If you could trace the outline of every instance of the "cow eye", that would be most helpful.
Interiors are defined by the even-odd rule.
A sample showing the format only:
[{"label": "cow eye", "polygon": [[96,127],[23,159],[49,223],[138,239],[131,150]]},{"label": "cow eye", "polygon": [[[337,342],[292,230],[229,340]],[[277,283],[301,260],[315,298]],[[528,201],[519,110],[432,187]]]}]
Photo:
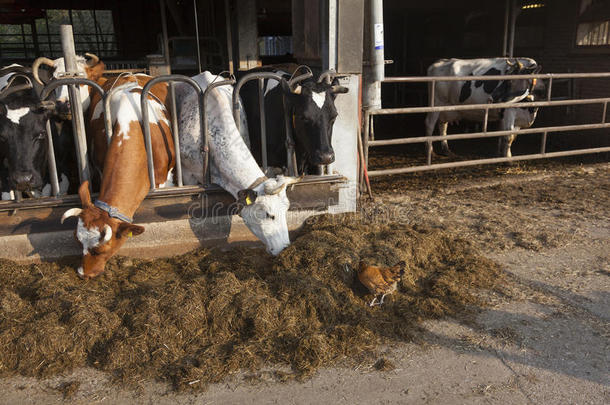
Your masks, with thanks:
[{"label": "cow eye", "polygon": [[40,131],[36,137],[37,140],[41,140],[45,139],[47,135],[46,132],[47,131],[41,131],[41,133]]},{"label": "cow eye", "polygon": [[272,220],[276,219],[275,218],[275,216],[271,214],[267,213],[266,214],[267,218],[268,218]]}]

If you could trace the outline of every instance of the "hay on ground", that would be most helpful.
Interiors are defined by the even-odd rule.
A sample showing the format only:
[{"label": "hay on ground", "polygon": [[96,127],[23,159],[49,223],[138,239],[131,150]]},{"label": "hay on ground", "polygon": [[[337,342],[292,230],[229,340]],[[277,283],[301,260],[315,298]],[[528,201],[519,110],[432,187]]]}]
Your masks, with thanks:
[{"label": "hay on ground", "polygon": [[[466,242],[449,234],[427,227],[396,224],[375,224],[355,214],[323,215],[311,218],[295,241],[275,259],[261,249],[237,248],[229,251],[201,249],[185,255],[152,261],[115,258],[108,264],[106,274],[87,283],[77,278],[73,265],[53,263],[22,265],[0,260],[0,375],[48,376],[86,366],[110,372],[120,382],[131,383],[147,378],[169,382],[176,388],[200,389],[241,370],[256,371],[268,366],[290,367],[290,378],[305,378],[321,367],[351,361],[376,363],[375,348],[381,343],[411,340],[420,320],[455,315],[467,309],[483,305],[476,293],[478,289],[490,289],[500,280],[498,266],[480,255]],[[388,298],[382,307],[367,307],[371,297],[355,278],[354,270],[360,258],[381,265],[392,265],[403,259],[408,265],[397,292]]]}]

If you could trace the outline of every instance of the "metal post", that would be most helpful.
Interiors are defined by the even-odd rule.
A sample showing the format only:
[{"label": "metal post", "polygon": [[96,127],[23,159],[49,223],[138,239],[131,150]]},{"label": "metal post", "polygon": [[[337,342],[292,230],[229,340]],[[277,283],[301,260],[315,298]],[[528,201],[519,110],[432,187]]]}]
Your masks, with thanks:
[{"label": "metal post", "polygon": [[182,169],[181,165],[180,142],[178,130],[178,120],[176,104],[175,88],[175,84],[173,81],[169,81],[170,113],[171,115],[172,131],[175,153],[175,162],[177,182],[179,187],[183,186]]},{"label": "metal post", "polygon": [[195,23],[196,39],[197,53],[198,69],[198,73],[201,73],[202,70],[201,67],[200,42],[198,24],[197,4],[197,0],[193,0],[194,15]]},{"label": "metal post", "polygon": [[541,143],[541,147],[540,152],[541,154],[545,154],[546,152],[546,145],[547,135],[547,131],[544,131],[542,136]]},{"label": "metal post", "polygon": [[554,78],[550,77],[547,89],[547,101],[551,101],[552,89],[553,79]]},{"label": "metal post", "polygon": [[602,116],[602,121],[600,122],[605,123],[606,121],[607,111],[607,107],[608,103],[607,100],[604,104]]},{"label": "metal post", "polygon": [[53,196],[57,197],[59,193],[59,184],[56,163],[54,148],[52,133],[51,129],[50,120],[47,120],[46,124],[46,128],[48,144],[48,162],[50,178],[52,188],[52,192]]},{"label": "metal post", "polygon": [[512,58],[514,51],[514,45],[516,26],[516,22],[518,14],[517,3],[516,5],[516,0],[511,0],[511,16],[510,31],[508,51],[508,56]]},{"label": "metal post", "polygon": [[162,27],[162,35],[164,55],[166,63],[168,73],[171,73],[171,62],[169,52],[168,34],[167,29],[166,8],[164,0],[160,0],[160,8]]},{"label": "metal post", "polygon": [[265,115],[264,94],[264,79],[259,77],[258,82],[258,93],[259,113],[260,117],[261,139],[261,144],[262,164],[263,172],[266,172],[268,159],[267,158],[266,132],[266,119]]},{"label": "metal post", "polygon": [[384,46],[383,11],[383,0],[369,0],[370,9],[368,29],[369,33],[365,36],[369,43],[365,45],[366,55],[368,57],[369,65],[365,66],[363,78],[363,108],[371,110],[381,108],[381,82],[384,78]]},{"label": "metal post", "polygon": [[336,70],[337,56],[337,0],[328,0],[327,9],[327,13],[323,13],[323,17],[328,17],[326,21],[321,22],[321,27],[327,27],[326,35],[323,35],[325,41],[323,41],[323,70]]},{"label": "metal post", "polygon": [[229,0],[224,0],[225,12],[225,16],[227,43],[228,68],[230,75],[234,74],[233,54],[231,24]]},{"label": "metal post", "polygon": [[487,132],[488,123],[489,113],[489,108],[486,108],[485,110],[484,121],[483,128],[483,132]]},{"label": "metal post", "polygon": [[431,81],[430,90],[430,101],[429,103],[430,107],[434,107],[435,103],[435,96],[436,80],[432,80],[434,81]]},{"label": "metal post", "polygon": [[[72,123],[74,134],[75,144],[77,151],[77,163],[79,171],[79,178],[81,183],[90,179],[89,167],[87,156],[87,145],[82,106],[78,87],[74,85],[69,85],[69,98],[71,102]],[[70,74],[74,74],[78,73],[74,43],[73,34],[71,25],[60,25],[60,33],[66,73]]]},{"label": "metal post", "polygon": [[508,34],[509,20],[510,10],[510,6],[511,0],[505,0],[505,5],[504,26],[504,30],[503,41],[502,54],[503,56],[507,56]]}]

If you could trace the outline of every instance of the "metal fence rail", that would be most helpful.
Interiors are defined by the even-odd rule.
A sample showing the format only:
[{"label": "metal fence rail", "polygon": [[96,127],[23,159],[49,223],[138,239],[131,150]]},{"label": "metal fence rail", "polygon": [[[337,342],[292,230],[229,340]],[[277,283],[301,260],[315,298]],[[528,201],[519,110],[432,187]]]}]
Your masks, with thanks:
[{"label": "metal fence rail", "polygon": [[[579,79],[610,78],[610,72],[600,72],[596,73],[559,73],[481,76],[432,76],[410,77],[389,77],[384,79],[382,83],[429,83],[430,105],[423,107],[383,108],[364,112],[364,119],[363,141],[365,160],[368,167],[369,148],[373,147],[404,144],[426,143],[426,164],[414,166],[367,171],[370,177],[487,164],[597,153],[610,152],[610,147],[590,148],[546,153],[547,134],[553,132],[565,132],[581,130],[608,129],[610,125],[607,121],[607,109],[610,97],[562,100],[552,100],[552,85],[554,79]],[[535,101],[520,103],[467,104],[435,106],[434,101],[437,81],[461,81],[520,80],[522,79],[534,79],[547,80],[545,101]],[[462,111],[481,110],[483,115],[482,132],[398,138],[376,141],[373,120],[375,116],[390,115],[417,114],[435,112]],[[432,164],[432,142],[465,139],[486,138],[534,133],[542,133],[540,153],[506,157],[491,158]],[[487,131],[490,110],[513,108],[571,106],[578,105],[593,105],[598,104],[602,106],[602,112],[599,123],[551,126],[513,130]]]}]

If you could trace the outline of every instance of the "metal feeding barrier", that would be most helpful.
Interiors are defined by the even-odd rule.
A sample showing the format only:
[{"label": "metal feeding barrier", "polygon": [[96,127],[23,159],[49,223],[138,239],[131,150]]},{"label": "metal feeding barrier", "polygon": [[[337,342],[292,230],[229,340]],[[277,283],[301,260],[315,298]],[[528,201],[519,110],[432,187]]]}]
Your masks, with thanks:
[{"label": "metal feeding barrier", "polygon": [[[425,82],[429,83],[430,105],[426,107],[384,108],[364,112],[364,124],[363,139],[365,160],[368,167],[369,148],[381,146],[420,143],[426,143],[426,164],[414,166],[368,171],[368,177],[397,174],[488,164],[597,153],[610,152],[610,147],[601,147],[552,152],[546,152],[548,133],[610,128],[610,123],[606,122],[607,108],[610,97],[566,100],[551,100],[553,79],[577,79],[610,78],[610,73],[605,73],[524,74],[518,75],[456,76],[393,77],[384,79],[382,83],[410,83]],[[435,106],[434,101],[437,81],[475,81],[535,79],[549,80],[546,89],[546,100],[520,103],[499,103]],[[374,129],[374,117],[384,115],[418,114],[433,112],[462,111],[467,110],[483,110],[484,114],[482,132],[399,138],[384,140],[375,140]],[[539,153],[506,157],[491,158],[432,164],[432,145],[434,141],[499,137],[514,134],[518,135],[540,133],[542,136]],[[548,107],[582,105],[592,105],[599,104],[603,106],[601,120],[597,123],[540,127],[515,130],[487,131],[490,110],[509,108]]]},{"label": "metal feeding barrier", "polygon": [[[268,169],[267,149],[266,124],[264,94],[265,96],[264,81],[270,79],[275,80],[279,83],[284,79],[282,75],[272,72],[255,72],[244,75],[235,86],[233,94],[233,116],[239,131],[240,127],[240,100],[239,95],[242,87],[248,82],[256,79],[258,83],[257,89],[258,93],[259,112],[260,118],[261,144],[261,156],[263,173]],[[286,138],[287,163],[290,176],[294,176],[298,175],[294,138],[292,132],[292,118],[284,95],[284,115]],[[288,80],[288,84],[291,88],[300,82],[313,76],[311,69],[305,73],[294,77]]]}]

